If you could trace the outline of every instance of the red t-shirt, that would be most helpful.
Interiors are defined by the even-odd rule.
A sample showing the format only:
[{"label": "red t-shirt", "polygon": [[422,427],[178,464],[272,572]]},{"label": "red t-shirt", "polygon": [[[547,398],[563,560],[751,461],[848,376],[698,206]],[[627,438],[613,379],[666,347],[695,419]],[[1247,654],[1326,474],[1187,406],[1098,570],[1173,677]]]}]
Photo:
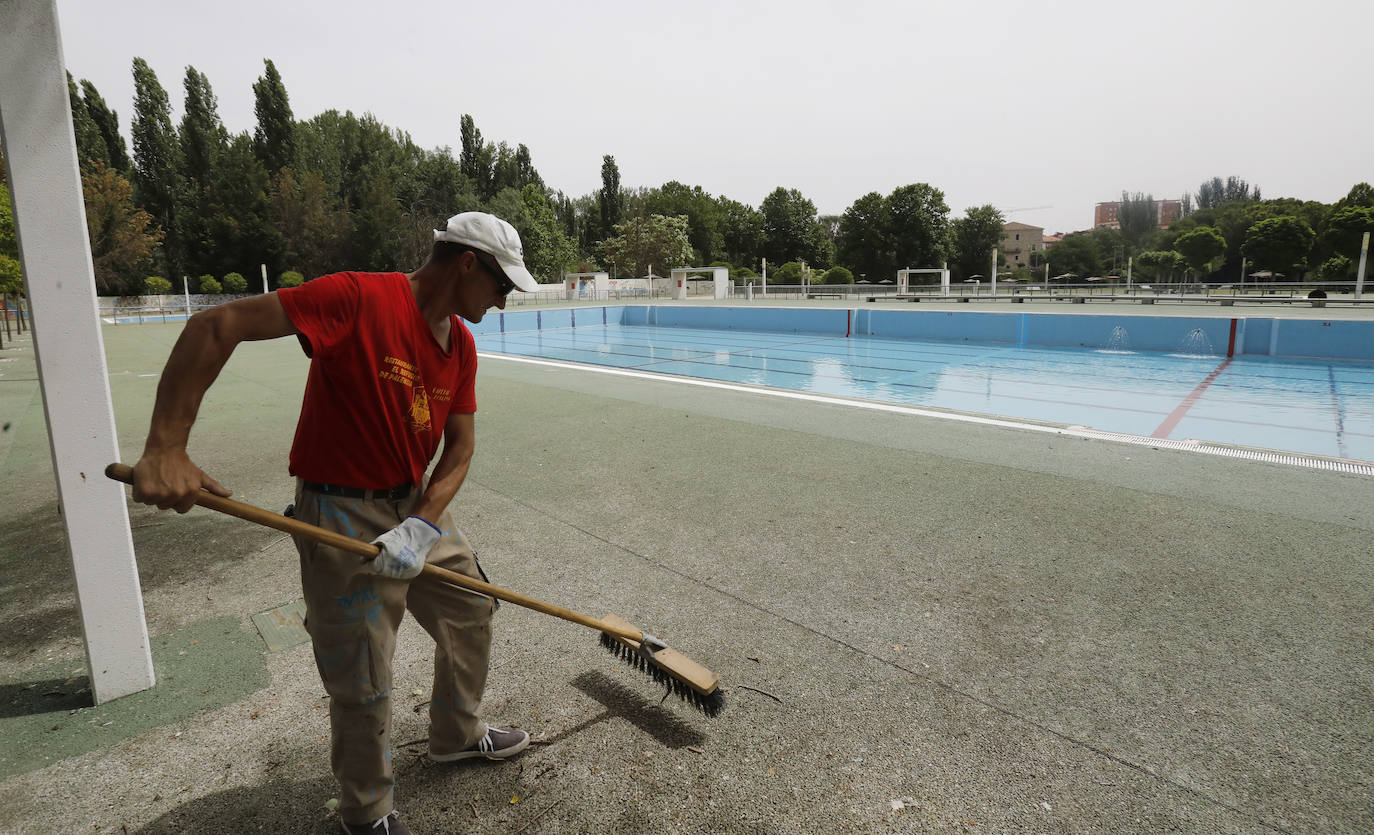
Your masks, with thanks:
[{"label": "red t-shirt", "polygon": [[409,482],[418,484],[438,448],[449,413],[474,414],[477,359],[474,338],[457,316],[451,316],[450,351],[441,349],[415,300],[407,277],[400,273],[344,273],[323,276],[298,287],[280,289],[277,294],[312,360],[290,458],[290,473],[306,480],[367,489],[382,489]]}]

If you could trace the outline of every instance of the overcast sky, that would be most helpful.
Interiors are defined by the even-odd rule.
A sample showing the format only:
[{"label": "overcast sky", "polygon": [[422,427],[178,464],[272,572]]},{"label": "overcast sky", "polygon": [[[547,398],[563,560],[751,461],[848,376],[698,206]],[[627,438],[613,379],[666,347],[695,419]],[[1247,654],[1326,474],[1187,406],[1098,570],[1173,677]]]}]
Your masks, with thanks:
[{"label": "overcast sky", "polygon": [[1212,176],[1239,175],[1265,194],[1333,202],[1359,181],[1374,181],[1374,113],[1369,42],[1374,6],[1369,0],[1073,2],[811,0],[500,2],[221,0],[57,0],[65,59],[73,76],[91,80],[118,114],[126,137],[132,112],[132,58],[145,58],[168,90],[178,121],[187,64],[209,76],[227,129],[237,132],[254,128],[252,84],[270,57],[281,73],[297,119],[334,109],[370,114],[426,147],[459,146],[459,116],[469,112],[487,140],[526,144],[547,185],[576,197],[598,189],[602,154],[616,157],[625,187],[656,186],[674,179],[757,206],[775,186],[797,188],[824,213],[840,213],[864,193],[925,181],[942,190],[955,214],[990,202],[1016,220],[1067,232],[1091,226],[1094,203],[1118,199],[1122,189],[1175,198]]}]

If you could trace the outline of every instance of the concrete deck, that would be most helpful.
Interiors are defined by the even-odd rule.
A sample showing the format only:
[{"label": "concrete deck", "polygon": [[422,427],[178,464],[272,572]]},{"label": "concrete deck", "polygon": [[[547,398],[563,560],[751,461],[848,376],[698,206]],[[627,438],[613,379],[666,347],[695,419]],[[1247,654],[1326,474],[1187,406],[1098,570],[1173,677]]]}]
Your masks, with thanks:
[{"label": "concrete deck", "polygon": [[[715,721],[659,696],[650,682],[600,649],[591,631],[508,605],[498,615],[486,716],[529,729],[540,743],[512,762],[438,766],[423,760],[430,641],[408,620],[398,648],[395,710],[398,805],[415,832],[1367,832],[1374,828],[1374,555],[1374,480],[1365,477],[882,413],[546,368],[492,358],[480,366],[477,459],[453,509],[495,583],[594,614],[616,611],[721,674],[728,710]],[[84,662],[29,344],[0,351],[0,467],[6,487],[0,522],[4,678],[0,678],[0,831],[111,832],[333,832],[325,702],[307,645],[269,654],[250,616],[300,597],[293,546],[283,535],[198,509],[184,517],[131,509],[160,686],[96,708],[83,690]],[[192,455],[246,501],[278,510],[290,499],[285,465],[306,363],[292,340],[243,346],[205,401]],[[124,458],[137,457],[159,372],[179,325],[110,326],[104,329]],[[1237,315],[1237,309],[1111,306],[1113,314]],[[1372,311],[1292,308],[1262,314],[1365,318]]]}]

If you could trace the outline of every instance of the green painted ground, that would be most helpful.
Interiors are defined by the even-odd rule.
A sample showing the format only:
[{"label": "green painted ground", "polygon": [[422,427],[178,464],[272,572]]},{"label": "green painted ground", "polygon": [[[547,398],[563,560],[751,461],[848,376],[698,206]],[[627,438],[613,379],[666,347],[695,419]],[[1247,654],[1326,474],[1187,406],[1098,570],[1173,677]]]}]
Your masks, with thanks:
[{"label": "green painted ground", "polygon": [[155,688],[93,707],[85,665],[58,664],[42,667],[8,668],[0,687],[0,736],[7,742],[0,750],[0,779],[43,767],[56,761],[111,745],[156,727],[172,725],[192,717],[198,710],[225,705],[268,685],[264,645],[258,633],[244,630],[239,619],[218,616],[151,639],[157,683]]}]

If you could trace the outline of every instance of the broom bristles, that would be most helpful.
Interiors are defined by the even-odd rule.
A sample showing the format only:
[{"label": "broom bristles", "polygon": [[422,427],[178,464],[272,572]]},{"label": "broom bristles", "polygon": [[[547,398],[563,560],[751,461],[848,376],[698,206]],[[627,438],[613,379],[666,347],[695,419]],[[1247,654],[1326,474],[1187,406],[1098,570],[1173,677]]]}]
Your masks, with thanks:
[{"label": "broom bristles", "polygon": [[724,695],[717,685],[708,692],[702,694],[656,662],[651,655],[639,651],[605,632],[600,632],[600,641],[603,647],[631,666],[649,675],[655,682],[663,685],[668,695],[676,695],[682,700],[703,712],[707,717],[715,718],[724,708]]}]

